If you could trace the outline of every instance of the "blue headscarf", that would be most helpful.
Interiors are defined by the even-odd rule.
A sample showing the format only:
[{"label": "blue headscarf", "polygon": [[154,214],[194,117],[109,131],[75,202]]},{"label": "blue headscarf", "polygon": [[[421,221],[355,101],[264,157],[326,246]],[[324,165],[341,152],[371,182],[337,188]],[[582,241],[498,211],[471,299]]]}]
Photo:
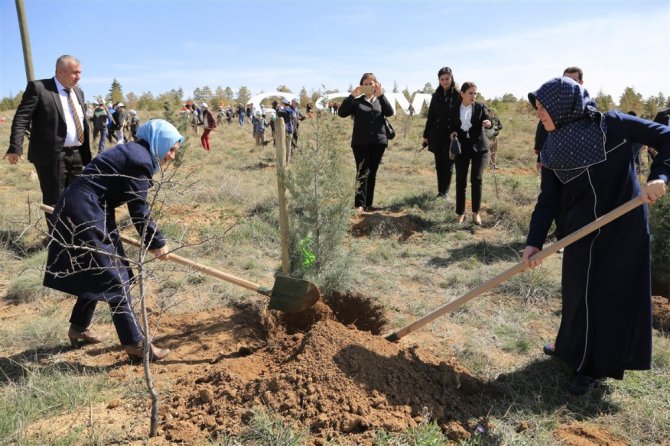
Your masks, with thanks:
[{"label": "blue headscarf", "polygon": [[174,145],[178,142],[183,145],[184,138],[174,126],[167,121],[162,119],[153,119],[140,126],[137,131],[137,138],[148,142],[152,160],[153,170],[154,174],[158,171],[160,162]]},{"label": "blue headscarf", "polygon": [[562,183],[566,183],[585,172],[588,167],[606,160],[605,142],[606,128],[605,121],[597,110],[595,102],[589,98],[588,92],[580,85],[569,77],[554,78],[544,84],[537,91],[527,94],[532,105],[537,108],[535,100],[538,99],[551,117],[557,129],[549,133],[540,153],[540,158],[543,166],[553,170]]}]

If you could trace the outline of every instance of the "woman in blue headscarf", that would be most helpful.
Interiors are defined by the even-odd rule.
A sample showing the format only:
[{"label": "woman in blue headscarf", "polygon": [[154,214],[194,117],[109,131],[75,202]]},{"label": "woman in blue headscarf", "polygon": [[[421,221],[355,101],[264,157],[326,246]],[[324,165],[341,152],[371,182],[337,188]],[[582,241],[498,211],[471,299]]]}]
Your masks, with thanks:
[{"label": "woman in blue headscarf", "polygon": [[[157,119],[149,121],[138,128],[136,141],[118,145],[100,154],[89,163],[81,174],[62,194],[51,217],[53,224],[44,280],[44,286],[78,296],[70,320],[68,335],[73,346],[84,343],[99,343],[102,339],[91,328],[95,308],[98,301],[106,301],[110,306],[113,322],[120,341],[130,358],[142,358],[144,335],[132,307],[130,292],[133,274],[124,252],[115,218],[115,208],[127,203],[131,220],[149,252],[159,258],[168,252],[166,242],[151,218],[147,195],[152,183],[152,176],[173,159],[184,139],[173,125],[163,120]],[[162,360],[170,351],[151,345],[151,357]]]},{"label": "woman in blue headscarf", "polygon": [[[616,112],[599,113],[581,85],[567,77],[551,79],[528,96],[549,136],[540,152],[541,168],[541,190],[532,216],[523,259],[527,266],[534,268],[541,262],[528,259],[541,249],[555,215],[563,215],[566,235],[571,233],[637,196],[650,203],[663,196],[670,176],[670,127]],[[562,320],[555,343],[548,351],[564,361],[577,373],[575,379],[568,389],[573,394],[583,394],[604,378],[622,379],[625,370],[645,370],[651,367],[651,306],[650,240],[647,204],[631,211],[564,249],[562,273]],[[636,174],[634,146],[635,142],[659,148],[659,155],[652,164],[647,182],[641,187]]]}]

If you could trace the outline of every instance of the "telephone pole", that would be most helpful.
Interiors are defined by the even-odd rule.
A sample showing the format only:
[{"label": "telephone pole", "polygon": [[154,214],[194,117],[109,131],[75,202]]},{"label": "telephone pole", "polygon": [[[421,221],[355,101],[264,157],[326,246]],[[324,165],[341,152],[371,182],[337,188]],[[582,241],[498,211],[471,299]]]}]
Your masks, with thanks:
[{"label": "telephone pole", "polygon": [[34,80],[34,73],[32,61],[31,47],[30,42],[27,21],[24,4],[23,0],[15,0],[21,36],[27,81],[30,81]]}]

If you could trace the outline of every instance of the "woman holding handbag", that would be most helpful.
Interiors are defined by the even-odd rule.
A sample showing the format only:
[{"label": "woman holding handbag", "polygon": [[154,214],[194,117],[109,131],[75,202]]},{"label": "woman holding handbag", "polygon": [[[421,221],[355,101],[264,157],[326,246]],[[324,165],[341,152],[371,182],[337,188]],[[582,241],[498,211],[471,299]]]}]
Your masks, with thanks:
[{"label": "woman holding handbag", "polygon": [[482,183],[484,171],[489,162],[489,147],[487,139],[482,131],[492,126],[486,107],[482,104],[475,102],[477,87],[474,82],[465,82],[461,88],[461,101],[457,123],[457,130],[450,136],[457,137],[461,147],[461,153],[455,158],[456,174],[456,206],[457,220],[459,224],[463,223],[465,218],[465,194],[467,185],[468,169],[472,165],[470,182],[472,191],[472,217],[474,225],[481,225],[482,223],[479,213],[482,195]]},{"label": "woman holding handbag", "polygon": [[338,116],[343,117],[352,116],[354,123],[351,144],[356,164],[358,185],[355,195],[354,206],[358,213],[372,209],[377,171],[388,142],[386,127],[386,118],[394,114],[393,108],[384,95],[382,87],[373,73],[364,73],[359,84],[342,103],[338,110]]},{"label": "woman holding handbag", "polygon": [[451,140],[450,136],[457,128],[458,109],[461,100],[457,85],[456,86],[451,68],[443,67],[438,72],[439,86],[431,98],[428,110],[428,114],[423,136],[423,146],[428,146],[428,150],[434,154],[437,179],[438,197],[447,197],[451,183],[455,161],[449,157],[449,150]]}]

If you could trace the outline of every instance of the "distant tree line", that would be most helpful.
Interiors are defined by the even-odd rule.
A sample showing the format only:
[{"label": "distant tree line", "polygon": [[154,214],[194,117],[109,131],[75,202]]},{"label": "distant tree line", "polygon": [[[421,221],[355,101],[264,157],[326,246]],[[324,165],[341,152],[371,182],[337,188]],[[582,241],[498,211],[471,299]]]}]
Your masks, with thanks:
[{"label": "distant tree line", "polygon": [[[191,95],[186,96],[182,88],[175,89],[156,95],[150,92],[144,92],[139,95],[133,92],[124,94],[121,84],[114,78],[109,91],[104,97],[98,96],[88,99],[94,101],[101,99],[111,103],[124,102],[127,107],[144,110],[163,110],[166,104],[178,109],[185,101],[208,102],[212,108],[221,104],[230,105],[247,104],[253,93],[245,86],[239,87],[236,94],[230,86],[223,87],[219,86],[214,89],[208,86],[196,87]],[[662,92],[645,99],[631,87],[626,87],[616,104],[612,96],[600,91],[594,98],[598,105],[599,110],[604,111],[615,109],[625,112],[633,111],[640,117],[652,119],[659,110],[670,106],[670,97],[665,97]],[[525,98],[516,98],[512,93],[507,93],[499,98],[485,98],[478,94],[478,101],[485,101],[490,106],[495,108],[499,111],[508,110],[513,107],[517,111],[530,111],[530,106]],[[338,90],[313,90],[310,94],[303,86],[298,95],[301,103],[305,105],[308,101],[314,103],[322,96],[329,93],[338,92]],[[13,97],[6,97],[0,100],[0,111],[8,111],[15,110],[19,105],[23,92],[21,91]],[[423,88],[410,92],[407,86],[402,92],[410,102],[416,93],[431,94],[436,90],[428,81]],[[282,84],[275,91],[293,93],[288,87]],[[393,87],[393,93],[399,92],[398,84],[394,80]],[[347,91],[351,91],[354,87],[350,86]]]}]

